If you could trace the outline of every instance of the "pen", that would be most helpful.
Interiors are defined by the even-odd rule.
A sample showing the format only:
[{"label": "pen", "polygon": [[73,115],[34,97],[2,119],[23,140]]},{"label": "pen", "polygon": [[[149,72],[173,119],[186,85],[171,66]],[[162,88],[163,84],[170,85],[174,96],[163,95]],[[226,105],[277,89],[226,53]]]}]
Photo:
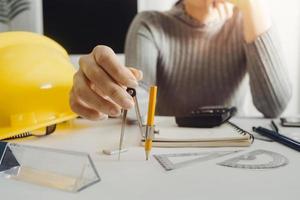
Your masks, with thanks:
[{"label": "pen", "polygon": [[266,137],[268,137],[274,140],[295,150],[300,151],[300,143],[279,133],[275,131],[270,130],[262,127],[253,127],[253,131],[262,135]]},{"label": "pen", "polygon": [[157,90],[157,86],[152,86],[150,87],[149,98],[149,102],[148,111],[147,122],[145,138],[145,142],[144,149],[145,147],[146,160],[150,159],[149,158],[149,155],[151,151],[152,147],[152,141],[154,126],[154,119],[156,103]]}]

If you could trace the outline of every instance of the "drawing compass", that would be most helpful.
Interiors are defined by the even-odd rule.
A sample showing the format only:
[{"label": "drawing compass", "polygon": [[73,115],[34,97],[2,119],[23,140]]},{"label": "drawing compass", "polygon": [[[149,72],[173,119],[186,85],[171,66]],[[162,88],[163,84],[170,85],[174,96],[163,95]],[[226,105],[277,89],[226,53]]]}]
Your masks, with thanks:
[{"label": "drawing compass", "polygon": [[[126,90],[132,97],[134,101],[135,110],[137,119],[140,132],[142,137],[143,137],[143,127],[142,120],[141,116],[138,102],[136,94],[136,90],[132,88],[127,88],[127,90]],[[127,114],[128,110],[124,109],[122,111],[122,123],[119,146],[118,153],[118,160],[120,160],[120,155],[122,151],[123,147],[125,131],[127,116]]]}]

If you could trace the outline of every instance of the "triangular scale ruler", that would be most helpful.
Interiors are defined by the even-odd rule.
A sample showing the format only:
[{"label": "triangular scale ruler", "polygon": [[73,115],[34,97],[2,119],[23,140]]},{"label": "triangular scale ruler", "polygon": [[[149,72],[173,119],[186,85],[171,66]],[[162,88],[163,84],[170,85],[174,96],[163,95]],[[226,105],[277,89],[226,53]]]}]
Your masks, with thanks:
[{"label": "triangular scale ruler", "polygon": [[169,171],[187,166],[188,165],[200,162],[202,162],[214,159],[228,155],[240,152],[241,151],[217,151],[215,152],[204,152],[188,153],[184,153],[164,154],[154,155],[155,158],[166,171]]}]

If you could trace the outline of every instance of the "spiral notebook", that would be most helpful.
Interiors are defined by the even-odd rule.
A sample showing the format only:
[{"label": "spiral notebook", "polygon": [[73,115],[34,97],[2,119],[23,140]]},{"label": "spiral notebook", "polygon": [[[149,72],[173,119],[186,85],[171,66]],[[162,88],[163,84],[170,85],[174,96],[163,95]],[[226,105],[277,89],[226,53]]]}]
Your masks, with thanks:
[{"label": "spiral notebook", "polygon": [[[153,146],[156,147],[241,147],[250,146],[253,142],[254,138],[252,134],[244,130],[232,122],[228,122],[218,127],[212,128],[182,128],[177,126],[173,118],[161,118],[157,126],[158,131],[159,129],[159,134],[155,134],[153,141]],[[142,145],[144,144],[144,140],[142,138]]]}]

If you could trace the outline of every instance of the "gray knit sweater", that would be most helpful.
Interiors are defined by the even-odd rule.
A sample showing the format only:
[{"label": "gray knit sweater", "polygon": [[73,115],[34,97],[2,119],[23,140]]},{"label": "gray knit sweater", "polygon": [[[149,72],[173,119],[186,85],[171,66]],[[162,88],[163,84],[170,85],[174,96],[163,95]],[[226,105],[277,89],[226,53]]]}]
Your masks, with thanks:
[{"label": "gray knit sweater", "polygon": [[235,106],[240,108],[245,100],[245,84],[250,84],[253,102],[257,109],[266,117],[276,117],[284,111],[291,97],[291,88],[276,35],[273,28],[257,38],[254,42],[249,44],[244,41],[242,17],[241,13],[235,8],[232,18],[226,20],[213,22],[205,25],[186,15],[182,3],[166,12],[149,11],[138,14],[132,23],[127,36],[125,51],[126,57],[126,65],[139,68],[144,72],[144,78],[141,84],[147,87],[152,84],[158,84],[157,115],[184,115],[201,106],[210,106],[214,105]]}]

